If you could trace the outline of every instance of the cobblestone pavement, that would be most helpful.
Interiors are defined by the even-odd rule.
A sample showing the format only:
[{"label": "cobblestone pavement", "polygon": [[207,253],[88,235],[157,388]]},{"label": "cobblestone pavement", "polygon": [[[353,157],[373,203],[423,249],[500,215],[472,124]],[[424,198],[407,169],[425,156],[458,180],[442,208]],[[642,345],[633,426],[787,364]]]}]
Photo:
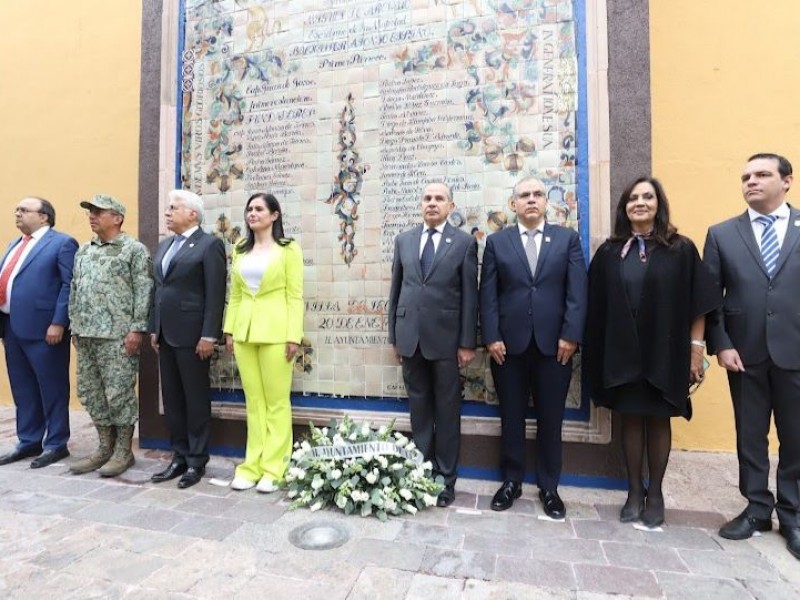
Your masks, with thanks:
[{"label": "cobblestone pavement", "polygon": [[[41,470],[30,470],[28,460],[0,467],[0,597],[27,599],[129,598],[139,600],[175,598],[366,599],[423,598],[560,599],[597,600],[605,598],[746,599],[776,600],[800,598],[800,563],[786,552],[783,539],[774,531],[748,541],[732,542],[717,537],[716,528],[744,507],[736,488],[736,460],[732,454],[674,452],[667,476],[667,523],[662,532],[641,531],[616,520],[624,492],[564,487],[561,491],[569,510],[565,523],[543,521],[534,486],[526,486],[521,499],[506,513],[494,513],[487,508],[497,483],[460,479],[456,503],[448,509],[433,508],[408,518],[395,518],[386,523],[327,511],[289,510],[283,493],[235,492],[203,482],[188,490],[178,490],[173,482],[157,485],[148,482],[150,474],[166,466],[166,453],[137,450],[137,464],[121,478],[107,480],[93,474],[73,477],[66,469],[73,457]],[[341,526],[350,534],[347,543],[332,550],[302,550],[290,544],[289,535],[294,528],[314,523]],[[85,455],[94,447],[95,433],[83,411],[72,411],[72,457]],[[0,446],[7,450],[14,442],[14,409],[0,406]],[[214,456],[207,477],[230,478],[234,461]]]}]

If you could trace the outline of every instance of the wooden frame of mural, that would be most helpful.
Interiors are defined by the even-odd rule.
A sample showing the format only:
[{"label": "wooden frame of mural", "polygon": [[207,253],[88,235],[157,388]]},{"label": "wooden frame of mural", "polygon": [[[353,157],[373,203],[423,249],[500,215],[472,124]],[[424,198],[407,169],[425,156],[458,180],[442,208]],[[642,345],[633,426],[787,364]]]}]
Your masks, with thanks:
[{"label": "wooden frame of mural", "polygon": [[[515,181],[530,175],[541,178],[548,188],[548,220],[579,229],[586,258],[610,230],[609,102],[605,0],[183,0],[164,4],[161,19],[159,167],[159,208],[172,187],[185,187],[202,194],[206,204],[206,229],[222,238],[230,248],[244,229],[242,208],[250,192],[271,190],[282,202],[288,234],[301,241],[305,262],[306,332],[293,386],[294,421],[322,421],[348,411],[377,424],[396,419],[396,427],[410,429],[400,369],[386,340],[385,312],[393,236],[419,221],[419,196],[424,183],[443,180],[453,188],[456,207],[450,222],[475,235],[480,243],[495,230],[514,223],[507,203]],[[463,435],[496,436],[501,432],[486,354],[481,353],[465,372]],[[609,413],[592,407],[575,376],[564,426],[564,441],[603,444],[612,439]],[[212,370],[217,387],[213,414],[223,419],[243,419],[243,396],[232,359],[220,352]],[[530,419],[527,435],[535,438],[535,419]],[[158,235],[167,234],[159,218]]]}]

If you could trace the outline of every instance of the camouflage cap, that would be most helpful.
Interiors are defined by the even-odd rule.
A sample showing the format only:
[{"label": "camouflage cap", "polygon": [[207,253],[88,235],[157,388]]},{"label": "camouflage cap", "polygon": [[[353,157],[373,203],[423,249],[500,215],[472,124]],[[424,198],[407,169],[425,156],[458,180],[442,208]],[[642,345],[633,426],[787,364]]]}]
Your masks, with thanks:
[{"label": "camouflage cap", "polygon": [[123,204],[111,196],[101,194],[97,194],[92,199],[80,202],[80,206],[87,209],[94,207],[101,209],[114,211],[123,216],[125,216],[126,210]]}]

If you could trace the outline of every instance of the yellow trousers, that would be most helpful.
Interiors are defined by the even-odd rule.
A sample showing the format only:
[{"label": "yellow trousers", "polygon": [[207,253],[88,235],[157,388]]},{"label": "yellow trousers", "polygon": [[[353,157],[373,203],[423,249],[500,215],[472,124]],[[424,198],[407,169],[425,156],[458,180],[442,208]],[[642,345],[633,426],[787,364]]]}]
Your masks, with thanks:
[{"label": "yellow trousers", "polygon": [[290,398],[293,365],[293,361],[287,361],[285,355],[285,344],[255,344],[234,342],[234,351],[246,399],[247,438],[245,460],[236,469],[236,476],[256,482],[265,476],[275,482],[282,481],[292,449],[292,422]]}]

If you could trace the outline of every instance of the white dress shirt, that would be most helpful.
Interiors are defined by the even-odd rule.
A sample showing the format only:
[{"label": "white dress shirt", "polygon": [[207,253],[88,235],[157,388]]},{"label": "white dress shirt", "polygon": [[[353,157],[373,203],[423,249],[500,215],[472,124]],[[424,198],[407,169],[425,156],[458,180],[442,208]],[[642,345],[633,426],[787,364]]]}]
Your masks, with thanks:
[{"label": "white dress shirt", "polygon": [[[785,202],[770,214],[777,217],[773,225],[778,241],[779,246],[781,248],[788,228],[790,213],[790,209],[787,203]],[[761,244],[761,238],[765,226],[756,220],[758,217],[765,216],[748,207],[748,215],[750,219],[753,232],[760,250]]]},{"label": "white dress shirt", "polygon": [[[438,246],[443,234],[443,231],[445,227],[445,222],[436,227],[435,226],[436,234],[433,234],[434,254],[438,250]],[[423,232],[420,239],[419,256],[421,258],[423,250],[427,242],[429,235],[428,230],[430,229],[427,225],[423,223]]]},{"label": "white dress shirt", "polygon": [[[539,256],[541,249],[543,235],[544,223],[543,219],[542,222],[534,229],[540,233],[534,236],[533,239],[537,249],[537,256]],[[521,223],[518,223],[518,228],[522,245],[525,248],[529,239],[527,232],[530,231],[524,227]]]},{"label": "white dress shirt", "polygon": [[[14,280],[19,270],[35,245],[50,229],[50,225],[44,225],[31,234],[32,239],[27,244],[15,266],[8,283],[7,288],[6,302],[0,308],[3,313],[10,314],[10,302]],[[18,245],[15,245],[8,254],[0,270],[1,272],[14,255]],[[19,244],[23,243],[21,238]]]}]

